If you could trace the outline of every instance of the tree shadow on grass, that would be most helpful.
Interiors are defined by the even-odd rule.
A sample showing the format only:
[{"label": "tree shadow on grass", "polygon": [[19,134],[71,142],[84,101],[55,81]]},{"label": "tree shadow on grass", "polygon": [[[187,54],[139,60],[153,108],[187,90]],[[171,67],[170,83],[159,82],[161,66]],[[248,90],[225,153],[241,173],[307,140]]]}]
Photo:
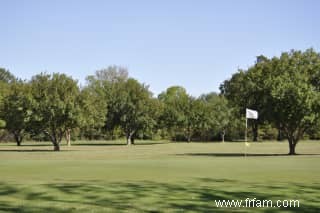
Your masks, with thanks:
[{"label": "tree shadow on grass", "polygon": [[54,151],[52,147],[51,149],[45,149],[47,150],[41,149],[0,149],[0,152],[41,152],[45,153],[49,152],[53,152],[57,153],[61,152],[65,152],[76,151],[74,150],[61,150],[58,152]]},{"label": "tree shadow on grass", "polygon": [[52,146],[52,143],[50,142],[35,142],[33,143],[23,143],[19,146],[24,147],[40,146]]},{"label": "tree shadow on grass", "polygon": [[81,143],[77,144],[73,144],[72,146],[76,147],[77,146],[126,146],[126,144],[124,143]]},{"label": "tree shadow on grass", "polygon": [[158,145],[167,144],[169,143],[157,142],[138,142],[134,144],[134,146],[137,145],[137,146],[152,145]]},{"label": "tree shadow on grass", "polygon": [[[0,145],[0,152],[53,152],[53,150],[52,145],[48,144],[39,144],[41,145],[33,144],[24,144],[26,145],[16,146],[15,145],[13,149],[11,145],[10,148],[2,147]],[[74,144],[70,147],[72,147],[76,148],[77,146],[81,147],[82,146],[94,146],[92,147],[100,146],[102,147],[107,146],[105,147],[112,146],[127,146],[127,144],[123,143],[82,143],[78,144]],[[159,142],[153,142],[151,143],[137,143],[132,146],[139,146],[152,145],[163,144]],[[61,145],[61,150],[58,152],[63,152],[78,151],[76,150],[70,149],[66,149],[64,148],[68,146]],[[39,147],[39,149],[33,149],[32,147]],[[47,147],[47,149],[43,149],[43,147]],[[29,147],[30,147],[29,149],[26,148]]]},{"label": "tree shadow on grass", "polygon": [[[183,154],[175,154],[178,156],[200,156],[207,157],[246,157],[266,157],[283,156],[291,156],[287,154],[277,154],[259,153],[246,153],[248,154],[240,153],[185,153]],[[294,156],[320,156],[320,154],[297,154]]]},{"label": "tree shadow on grass", "polygon": [[[72,146],[101,146],[129,146],[125,143],[93,143],[87,142],[89,143],[85,143],[73,144]],[[157,142],[137,142],[134,144],[130,146],[139,146],[152,145],[156,145],[163,144],[165,143]]]},{"label": "tree shadow on grass", "polygon": [[[228,212],[232,211],[241,212],[277,212],[284,210],[287,212],[319,212],[320,210],[318,201],[320,198],[319,188],[314,188],[315,184],[304,185],[284,184],[275,187],[265,184],[251,185],[247,187],[238,187],[241,182],[225,179],[218,179],[202,178],[192,182],[170,183],[162,183],[150,181],[138,182],[130,182],[108,183],[96,181],[71,184],[58,183],[54,184],[22,185],[13,185],[6,183],[0,184],[0,211],[11,212],[43,212],[47,211],[54,212],[156,212]],[[261,200],[296,199],[300,200],[299,208],[243,208],[236,207],[230,208],[217,208],[215,201],[220,200],[244,200],[247,198]],[[308,194],[312,192],[312,196]]]}]

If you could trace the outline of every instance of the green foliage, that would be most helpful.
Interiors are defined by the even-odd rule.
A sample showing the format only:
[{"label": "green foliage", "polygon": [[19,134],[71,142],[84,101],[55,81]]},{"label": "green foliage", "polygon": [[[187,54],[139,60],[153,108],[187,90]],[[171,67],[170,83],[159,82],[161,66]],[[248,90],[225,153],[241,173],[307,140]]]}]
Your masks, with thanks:
[{"label": "green foliage", "polygon": [[32,109],[31,122],[33,131],[37,132],[41,131],[48,135],[54,146],[55,151],[61,150],[59,145],[66,130],[71,129],[78,126],[81,116],[81,112],[78,100],[79,90],[77,82],[64,74],[55,73],[51,75],[41,74],[34,76],[31,81],[32,101]]},{"label": "green foliage", "polygon": [[7,70],[3,68],[0,68],[0,82],[6,83],[10,83],[16,80],[15,76]]},{"label": "green foliage", "polygon": [[[186,141],[197,140],[238,140],[244,138],[245,108],[256,109],[259,113],[259,119],[248,121],[253,130],[248,130],[249,135],[255,140],[274,139],[276,135],[285,137],[289,140],[290,148],[290,153],[294,154],[294,149],[299,139],[307,135],[311,138],[319,138],[320,127],[320,55],[312,49],[304,51],[292,51],[283,53],[280,57],[268,58],[262,55],[257,57],[257,62],[246,70],[240,70],[220,86],[221,94],[211,93],[203,95],[197,98],[188,94],[185,88],[178,86],[169,87],[156,98],[152,96],[148,86],[130,77],[126,68],[113,66],[98,71],[93,75],[87,77],[87,84],[79,90],[76,81],[63,74],[48,75],[44,74],[37,75],[29,82],[20,82],[8,71],[0,68],[0,128],[4,128],[17,136],[18,142],[27,131],[34,138],[37,134],[46,133],[45,137],[37,135],[40,139],[50,138],[57,150],[64,133],[68,139],[72,129],[80,138],[99,139],[113,139],[126,137],[129,144],[134,142],[135,138],[151,139],[155,137]],[[257,134],[260,127],[260,136]]]},{"label": "green foliage", "polygon": [[10,91],[8,95],[4,98],[1,116],[4,121],[5,121],[6,125],[6,129],[13,134],[18,146],[20,145],[26,132],[29,127],[29,123],[31,115],[31,100],[32,98],[30,92],[30,87],[28,83],[17,81],[10,84],[9,87]]},{"label": "green foliage", "polygon": [[[116,138],[122,134],[120,126],[121,107],[124,100],[123,90],[126,89],[122,86],[128,79],[128,73],[126,69],[121,67],[114,66],[110,66],[107,68],[96,71],[95,75],[89,76],[87,78],[87,87],[90,92],[95,94],[94,96],[99,98],[98,107],[92,111],[96,112],[97,117],[98,116],[105,119],[103,126],[107,133],[107,137],[111,139]],[[96,121],[93,123],[101,123]]]},{"label": "green foliage", "polygon": [[147,86],[140,83],[134,79],[128,79],[122,86],[124,87],[119,91],[122,98],[122,102],[119,108],[112,110],[120,111],[119,124],[125,132],[127,139],[132,141],[128,141],[128,143],[133,143],[132,139],[137,132],[140,131],[145,130],[154,126],[156,122],[154,118],[156,108],[154,108],[154,102],[152,98],[152,95]]},{"label": "green foliage", "polygon": [[237,111],[235,113],[240,117],[245,117],[246,108],[254,109],[259,112],[259,116],[258,120],[251,121],[250,124],[252,125],[253,137],[253,141],[258,141],[258,125],[263,123],[267,120],[269,115],[272,114],[269,110],[272,106],[268,98],[268,94],[270,94],[269,88],[265,87],[267,78],[266,74],[270,71],[269,60],[263,56],[259,56],[255,65],[251,67],[247,70],[240,70],[232,76],[231,80],[226,80],[220,87],[221,93],[227,98],[230,103]]},{"label": "green foliage", "polygon": [[[159,95],[158,98],[163,104],[163,110],[161,115],[160,120],[162,127],[166,129],[174,140],[178,139],[177,136],[180,133],[184,134],[184,130],[188,124],[187,113],[191,114],[191,103],[193,100],[189,96],[184,88],[179,86],[174,86],[169,88],[164,92]],[[192,120],[190,118],[189,122]]]},{"label": "green foliage", "polygon": [[[290,147],[290,153],[294,155],[294,148],[303,134],[315,124],[317,123],[320,118],[320,93],[318,89],[318,85],[312,84],[315,80],[314,72],[316,74],[320,64],[320,56],[311,49],[305,52],[297,51],[292,51],[288,53],[283,53],[278,60],[272,60],[275,65],[275,69],[273,70],[273,76],[268,82],[266,86],[271,90],[270,102],[273,104],[273,120],[280,123],[289,141]],[[275,73],[281,73],[276,76]]]},{"label": "green foliage", "polygon": [[12,74],[7,70],[3,68],[0,68],[0,128],[6,127],[5,126],[6,122],[3,119],[1,115],[1,114],[5,114],[4,110],[3,112],[3,100],[8,94],[10,90],[10,87],[9,89],[10,83],[11,83],[15,81],[15,78],[13,74]]},{"label": "green foliage", "polygon": [[134,139],[136,136],[145,132],[150,132],[156,124],[157,107],[158,105],[157,101],[152,98],[152,94],[149,90],[148,86],[141,84],[136,80],[128,77],[128,71],[124,68],[114,66],[96,72],[95,76],[89,76],[88,79],[89,85],[102,100],[106,100],[105,104],[106,108],[102,107],[104,110],[99,113],[101,117],[106,116],[105,127],[111,134],[113,139],[115,135],[119,135],[118,131],[120,127],[125,135],[129,144],[134,143]]},{"label": "green foliage", "polygon": [[245,107],[256,109],[259,111],[259,123],[267,122],[271,123],[280,130],[282,130],[289,142],[290,154],[295,154],[295,146],[306,131],[316,124],[320,118],[320,98],[319,81],[320,55],[312,49],[309,49],[304,52],[298,51],[283,52],[279,58],[275,57],[271,59],[264,57],[260,57],[257,63],[246,71],[242,71],[236,74],[229,80],[224,82],[221,87],[221,90],[232,104],[238,107],[243,112]]},{"label": "green foliage", "polygon": [[311,139],[315,140],[319,140],[320,138],[320,120],[319,118],[318,122],[314,123],[314,125],[312,125],[312,127],[306,131],[306,133],[309,137]]},{"label": "green foliage", "polygon": [[210,140],[220,138],[223,140],[226,133],[226,130],[230,124],[232,117],[231,109],[228,104],[225,98],[214,93],[203,95],[198,98],[195,98],[187,94],[185,89],[181,87],[175,86],[169,88],[164,92],[160,94],[158,98],[162,102],[164,107],[160,119],[163,128],[168,131],[173,139],[180,139],[181,135],[179,134],[183,133],[184,140],[191,141],[192,139],[199,140]]},{"label": "green foliage", "polygon": [[88,86],[82,89],[78,100],[81,108],[81,113],[79,125],[82,131],[86,134],[87,138],[94,138],[101,134],[101,128],[105,125],[107,112],[107,104],[106,99],[103,93],[93,86],[95,85],[88,84]]},{"label": "green foliage", "polygon": [[199,98],[204,102],[204,107],[203,111],[205,112],[205,116],[201,119],[203,124],[200,129],[200,130],[205,131],[207,131],[202,134],[206,135],[214,133],[211,137],[215,138],[217,134],[221,135],[221,138],[224,142],[224,139],[225,135],[229,135],[229,130],[231,126],[231,122],[235,120],[233,115],[233,111],[234,109],[229,106],[227,99],[224,98],[224,96],[218,95],[215,93],[208,93],[210,94],[203,95]]}]

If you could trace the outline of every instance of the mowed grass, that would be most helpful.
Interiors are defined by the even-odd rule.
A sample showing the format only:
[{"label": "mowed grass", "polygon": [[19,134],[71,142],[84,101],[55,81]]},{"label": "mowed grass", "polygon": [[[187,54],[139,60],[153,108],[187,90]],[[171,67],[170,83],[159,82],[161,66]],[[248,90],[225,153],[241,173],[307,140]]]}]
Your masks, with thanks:
[{"label": "mowed grass", "polygon": [[[288,148],[287,142],[275,142],[253,143],[247,149],[247,157],[243,157],[245,149],[244,143],[176,143],[161,142],[157,143],[145,141],[129,147],[119,142],[83,142],[74,143],[71,147],[62,146],[62,152],[53,152],[50,143],[25,143],[19,148],[12,143],[8,144],[0,144],[0,212],[155,212],[249,212],[320,212],[320,142],[302,142],[297,145],[297,156],[287,156]],[[299,208],[220,208],[216,206],[215,200],[231,199],[244,200],[247,198],[261,200],[300,200]]]}]

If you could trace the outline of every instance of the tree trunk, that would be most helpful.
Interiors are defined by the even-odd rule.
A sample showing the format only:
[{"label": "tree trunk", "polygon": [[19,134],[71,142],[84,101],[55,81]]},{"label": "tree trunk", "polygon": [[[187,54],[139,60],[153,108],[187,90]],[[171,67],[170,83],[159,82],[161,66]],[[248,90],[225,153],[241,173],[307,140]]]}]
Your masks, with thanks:
[{"label": "tree trunk", "polygon": [[132,140],[130,135],[128,136],[127,137],[127,144],[129,147],[132,143]]},{"label": "tree trunk", "polygon": [[278,128],[277,142],[278,140],[279,142],[282,141],[283,137],[282,139],[282,133],[280,128]]},{"label": "tree trunk", "polygon": [[58,134],[56,131],[52,131],[52,134],[49,133],[49,131],[45,130],[44,133],[49,136],[54,147],[53,151],[60,151],[60,143],[64,132],[60,131]]},{"label": "tree trunk", "polygon": [[54,151],[60,151],[60,147],[59,143],[55,142],[53,143],[54,147]]},{"label": "tree trunk", "polygon": [[223,130],[221,134],[222,136],[222,141],[224,144],[225,140],[225,131]]},{"label": "tree trunk", "polygon": [[69,129],[67,129],[65,134],[66,134],[65,138],[66,136],[67,146],[69,146],[70,148],[71,144],[71,130]]},{"label": "tree trunk", "polygon": [[188,134],[187,138],[187,142],[190,143],[191,141],[191,134]]},{"label": "tree trunk", "polygon": [[296,143],[295,144],[293,140],[289,140],[289,153],[287,154],[292,155],[296,155],[295,151]]},{"label": "tree trunk", "polygon": [[188,143],[192,141],[191,140],[192,135],[190,126],[188,126],[187,129],[187,141]]},{"label": "tree trunk", "polygon": [[258,141],[258,125],[257,121],[254,121],[252,126],[253,136],[253,141],[256,142]]},{"label": "tree trunk", "polygon": [[22,138],[23,138],[20,133],[13,133],[15,140],[17,144],[17,146],[21,146]]},{"label": "tree trunk", "polygon": [[133,136],[135,132],[136,131],[131,131],[133,132],[129,132],[125,135],[127,135],[127,145],[131,145],[134,144],[134,140]]},{"label": "tree trunk", "polygon": [[15,141],[16,139],[17,146],[21,146],[22,139],[20,138],[22,137],[16,136],[15,137]]},{"label": "tree trunk", "polygon": [[291,129],[287,127],[284,127],[283,132],[285,133],[288,140],[289,146],[289,151],[288,155],[296,155],[295,149],[298,142],[303,135],[306,129],[301,127],[296,127],[295,129]]}]

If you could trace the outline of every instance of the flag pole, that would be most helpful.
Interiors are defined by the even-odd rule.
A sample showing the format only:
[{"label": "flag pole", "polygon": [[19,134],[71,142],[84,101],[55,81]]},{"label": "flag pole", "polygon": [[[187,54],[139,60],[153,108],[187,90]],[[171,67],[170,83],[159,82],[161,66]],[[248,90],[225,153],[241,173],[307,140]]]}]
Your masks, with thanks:
[{"label": "flag pole", "polygon": [[248,141],[247,138],[247,133],[248,123],[248,119],[256,119],[257,121],[258,117],[258,111],[254,110],[253,110],[246,108],[246,112],[245,116],[246,122],[245,126],[246,124],[245,131],[245,152],[244,156],[246,157],[247,153],[246,153],[247,151],[247,147],[246,149],[247,145],[249,148],[250,144],[246,141]]},{"label": "flag pole", "polygon": [[246,122],[245,135],[245,152],[244,157],[246,157],[247,145],[247,122],[248,120],[246,115]]},{"label": "flag pole", "polygon": [[247,142],[247,121],[248,119],[246,117],[246,123],[245,136],[245,142]]}]

